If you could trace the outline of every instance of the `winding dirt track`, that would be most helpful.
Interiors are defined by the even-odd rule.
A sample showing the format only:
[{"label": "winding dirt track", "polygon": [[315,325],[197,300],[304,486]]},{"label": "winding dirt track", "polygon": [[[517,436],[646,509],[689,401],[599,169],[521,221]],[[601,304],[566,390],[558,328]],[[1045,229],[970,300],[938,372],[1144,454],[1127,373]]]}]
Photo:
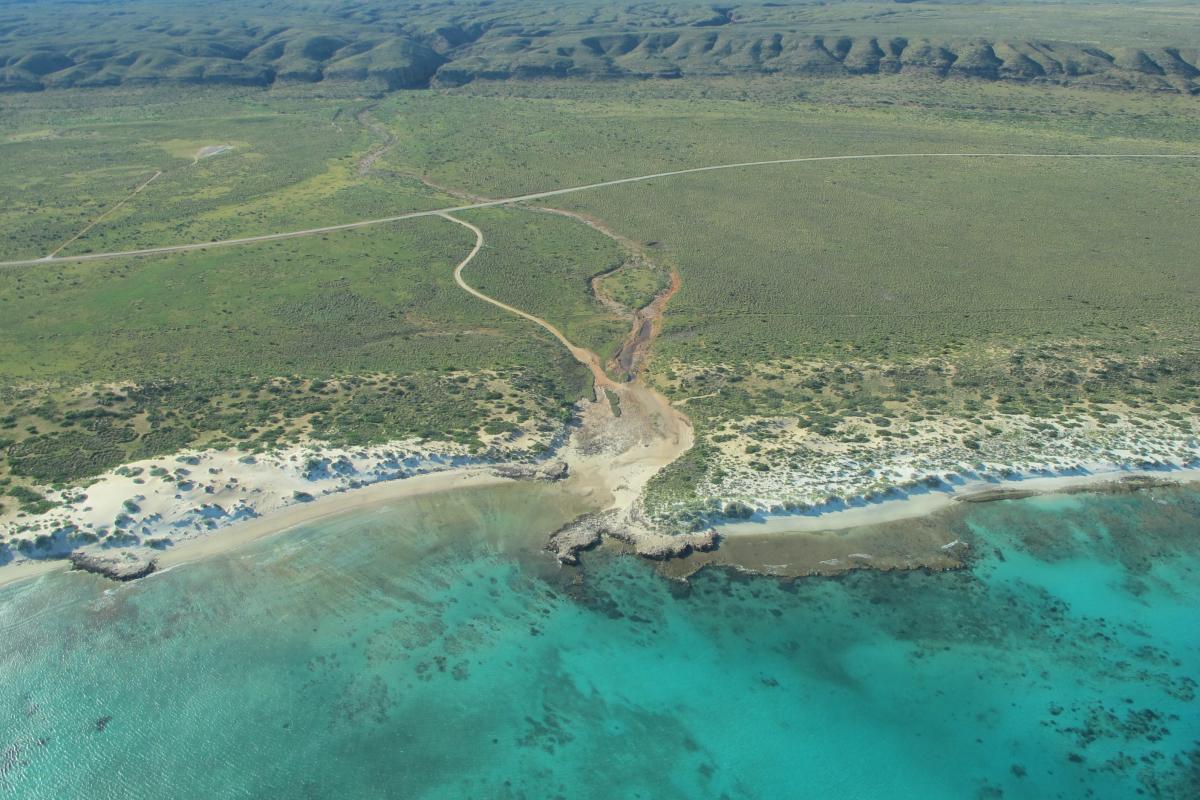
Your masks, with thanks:
[{"label": "winding dirt track", "polygon": [[147,256],[267,242],[360,228],[412,219],[538,200],[601,188],[675,176],[722,170],[812,162],[920,158],[1019,158],[1044,159],[1200,159],[1200,154],[1077,154],[1011,153],[898,153],[883,154],[816,156],[704,166],[617,179],[481,202],[307,229],[205,242],[163,246],[133,250],[16,260],[0,262],[0,267],[19,267],[41,265],[51,262],[82,262],[123,257]]},{"label": "winding dirt track", "polygon": [[567,339],[559,329],[543,319],[484,294],[467,283],[462,276],[463,269],[473,260],[482,248],[484,241],[483,233],[477,226],[453,216],[447,212],[440,212],[436,215],[468,228],[475,233],[476,239],[475,245],[465,258],[454,268],[453,276],[458,286],[470,294],[505,311],[531,321],[549,332],[565,346],[579,362],[587,366],[593,374],[597,386],[614,389],[616,385],[605,373],[596,354],[589,350],[577,346]]},{"label": "winding dirt track", "polygon": [[[543,319],[484,294],[466,282],[462,271],[480,253],[485,241],[481,229],[444,211],[437,215],[469,229],[475,234],[475,245],[452,272],[459,287],[476,298],[542,327],[560,341],[580,363],[590,368],[597,390],[595,400],[581,403],[579,428],[574,431],[569,445],[562,454],[571,468],[567,485],[587,496],[607,496],[604,513],[611,517],[610,524],[619,523],[622,539],[632,544],[637,552],[657,558],[689,553],[694,546],[709,549],[716,543],[712,532],[670,537],[643,522],[637,505],[647,481],[691,447],[694,440],[690,422],[659,393],[636,378],[621,384],[607,376],[596,353],[571,343],[559,329]],[[577,546],[554,544],[560,558],[574,558]],[[606,392],[617,398],[621,412],[618,416],[606,400]]]}]

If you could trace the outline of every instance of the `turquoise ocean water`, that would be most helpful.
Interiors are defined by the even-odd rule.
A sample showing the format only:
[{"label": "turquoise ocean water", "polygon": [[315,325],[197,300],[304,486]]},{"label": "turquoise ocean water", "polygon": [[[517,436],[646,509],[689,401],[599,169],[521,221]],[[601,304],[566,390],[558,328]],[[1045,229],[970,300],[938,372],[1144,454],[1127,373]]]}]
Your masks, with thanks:
[{"label": "turquoise ocean water", "polygon": [[663,579],[645,561],[593,552],[582,571],[559,570],[536,547],[566,513],[545,488],[506,488],[417,499],[260,542],[234,553],[118,587],[88,575],[63,573],[0,591],[0,797],[58,800],[128,798],[1200,798],[1200,494],[1189,489],[1042,498],[972,506],[947,523],[953,534],[972,538],[980,555],[972,570],[945,574],[857,574],[789,583],[713,570],[682,586]]}]

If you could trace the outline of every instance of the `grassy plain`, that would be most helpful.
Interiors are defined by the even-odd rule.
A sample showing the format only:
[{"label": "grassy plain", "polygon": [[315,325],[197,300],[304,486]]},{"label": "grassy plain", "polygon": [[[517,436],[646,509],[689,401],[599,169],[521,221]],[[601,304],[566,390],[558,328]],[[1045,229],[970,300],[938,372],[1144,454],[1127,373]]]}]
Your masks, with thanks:
[{"label": "grassy plain", "polygon": [[[361,100],[267,98],[262,93],[197,91],[181,100],[161,89],[101,103],[97,93],[77,91],[8,99],[0,128],[0,160],[6,167],[0,188],[0,247],[6,260],[46,255],[98,217],[158,170],[164,173],[131,202],[63,250],[63,254],[132,249],[174,243],[211,240],[325,225],[445,205],[413,177],[360,169],[359,162],[378,137],[354,119],[354,112],[369,105]],[[226,144],[232,149],[195,162],[200,148]]]},{"label": "grassy plain", "polygon": [[[680,268],[684,286],[672,302],[660,351],[663,360],[752,361],[817,353],[916,354],[975,342],[1017,340],[1030,336],[1109,338],[1124,348],[1150,347],[1149,335],[1184,335],[1195,326],[1200,276],[1192,266],[1200,211],[1192,195],[1200,164],[1191,161],[960,159],[810,163],[679,176],[555,198],[556,205],[594,215]],[[492,196],[705,164],[814,155],[896,152],[1194,152],[1200,137],[1200,110],[1192,100],[1167,110],[1132,95],[1005,88],[987,94],[948,82],[929,85],[928,95],[884,80],[855,83],[866,109],[836,101],[846,82],[806,85],[764,81],[746,100],[731,103],[728,83],[680,84],[677,93],[699,93],[686,100],[654,97],[662,85],[602,88],[538,84],[529,90],[561,97],[405,94],[385,106],[401,141],[387,158],[418,166],[440,183]],[[787,87],[824,96],[823,104],[786,96]],[[1172,116],[1173,128],[1147,124],[1161,113]]]},{"label": "grassy plain", "polygon": [[0,434],[7,448],[7,468],[43,482],[74,480],[134,458],[172,451],[191,444],[235,443],[257,448],[307,435],[327,441],[361,444],[415,436],[475,443],[478,430],[518,418],[559,422],[566,407],[587,388],[589,376],[546,334],[464,294],[453,282],[450,271],[470,246],[470,235],[441,219],[427,218],[402,226],[265,244],[244,249],[0,271],[0,407]]},{"label": "grassy plain", "polygon": [[1163,337],[1187,339],[1200,323],[1200,275],[1192,258],[1200,241],[1200,208],[1193,198],[1200,162],[981,160],[946,159],[799,164],[676,177],[641,185],[608,188],[568,199],[566,204],[602,218],[627,235],[670,251],[684,282],[673,302],[659,350],[664,358],[719,362],[826,353],[884,357],[930,353],[968,342],[1019,341],[1033,337],[1110,338],[1118,348],[1145,347]]},{"label": "grassy plain", "polygon": [[1122,93],[879,77],[850,80],[728,79],[607,83],[557,82],[474,84],[454,93],[407,92],[382,100],[377,112],[397,133],[399,141],[385,161],[400,168],[419,169],[440,184],[497,197],[700,165],[804,156],[889,152],[1008,151],[1051,152],[1091,151],[1128,152],[1149,148],[1156,152],[1185,152],[1200,136],[1200,110],[1195,99]]},{"label": "grassy plain", "polygon": [[[662,506],[722,481],[714,453],[733,440],[749,442],[740,468],[771,472],[796,456],[762,420],[780,419],[831,441],[886,442],[946,422],[969,448],[985,438],[1011,434],[1003,420],[1025,415],[1070,425],[1072,416],[1108,424],[1117,411],[1186,424],[1193,414],[1200,277],[1192,256],[1200,246],[1200,209],[1193,197],[1200,164],[1189,161],[1059,161],[1002,159],[827,162],[680,176],[555,198],[556,205],[597,218],[680,271],[683,287],[670,304],[648,377],[686,407],[697,425],[699,446],[659,476],[651,497]],[[476,87],[446,101],[444,115],[423,114],[425,96],[397,98],[395,125],[409,132],[398,156],[420,161],[438,182],[494,196],[703,164],[802,156],[886,152],[1195,153],[1200,142],[1200,109],[1193,100],[1149,99],[1120,94],[942,82],[916,90],[913,82],[882,79],[803,83],[774,80],[610,87],[540,84],[517,96],[513,86]],[[478,124],[457,124],[457,114],[470,115]]]},{"label": "grassy plain", "polygon": [[[1154,411],[1155,396],[1186,404],[1200,304],[1195,163],[1004,160],[819,163],[684,176],[557,198],[554,205],[595,216],[683,276],[651,361],[649,378],[688,408],[701,433],[697,449],[662,475],[659,492],[682,493],[713,472],[708,457],[741,420],[776,414],[834,434],[850,416],[893,433],[926,417],[1082,411],[1097,398]],[[7,169],[0,184],[0,242],[7,258],[43,255],[160,168],[166,174],[74,245],[69,252],[166,244],[307,227],[458,203],[421,185],[419,175],[458,190],[500,196],[697,165],[821,154],[976,151],[1085,152],[1195,152],[1200,116],[1194,99],[891,78],[799,82],[765,79],[596,84],[548,82],[475,85],[456,92],[406,92],[371,101],[349,97],[303,98],[245,90],[193,93],[176,109],[159,90],[128,94],[64,93],[4,99],[0,142]],[[470,233],[443,220],[425,219],[314,238],[148,259],[47,266],[0,272],[0,401],[7,468],[41,480],[72,480],[137,455],[218,441],[260,447],[299,436],[360,443],[416,434],[474,442],[480,430],[531,420],[548,425],[587,390],[587,375],[539,329],[468,297],[452,284],[450,270],[470,248]],[[575,221],[524,208],[465,213],[488,238],[464,277],[485,292],[544,317],[602,356],[610,354],[628,326],[592,296],[588,281],[628,257],[615,242]],[[661,270],[620,270],[603,282],[617,301],[640,306],[662,286]],[[384,140],[355,117],[367,107],[395,141],[365,168],[363,158]],[[220,143],[234,150],[192,164],[196,149]]]},{"label": "grassy plain", "polygon": [[464,279],[471,285],[488,295],[547,320],[564,332],[568,339],[598,353],[605,361],[613,354],[628,331],[629,322],[605,309],[592,294],[590,280],[594,275],[611,270],[623,263],[624,254],[615,242],[577,221],[551,214],[509,209],[487,209],[460,214],[484,231],[486,245],[464,272]]}]

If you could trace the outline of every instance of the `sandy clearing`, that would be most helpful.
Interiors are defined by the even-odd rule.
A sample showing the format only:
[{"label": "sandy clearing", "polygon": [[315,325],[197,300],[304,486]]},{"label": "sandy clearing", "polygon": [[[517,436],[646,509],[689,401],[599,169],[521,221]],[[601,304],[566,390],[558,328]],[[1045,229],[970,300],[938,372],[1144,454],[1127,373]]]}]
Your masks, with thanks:
[{"label": "sandy clearing", "polygon": [[194,165],[203,159],[210,158],[233,149],[232,145],[223,145],[209,145],[201,148],[194,154],[192,164]]}]

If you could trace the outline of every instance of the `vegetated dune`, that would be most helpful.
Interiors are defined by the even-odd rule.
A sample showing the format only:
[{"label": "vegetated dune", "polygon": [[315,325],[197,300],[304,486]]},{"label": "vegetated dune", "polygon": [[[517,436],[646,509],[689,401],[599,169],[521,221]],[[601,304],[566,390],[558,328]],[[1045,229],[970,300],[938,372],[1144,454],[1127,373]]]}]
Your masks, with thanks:
[{"label": "vegetated dune", "polygon": [[1108,88],[1200,93],[1200,49],[1192,27],[1156,27],[1149,36],[1130,32],[1130,11],[1099,33],[1071,20],[1029,38],[1025,29],[1002,39],[979,37],[986,15],[966,26],[941,9],[924,14],[881,10],[865,2],[866,16],[829,18],[813,6],[768,4],[736,8],[608,6],[600,2],[560,5],[500,2],[438,4],[402,9],[368,3],[315,8],[293,6],[245,8],[220,1],[202,15],[191,6],[170,4],[72,7],[71,14],[57,14],[56,3],[11,9],[0,21],[0,92],[151,83],[271,86],[327,82],[361,83],[376,91],[463,84],[480,79],[578,78],[595,79],[771,74],[814,76],[893,74],[1101,86]]}]

